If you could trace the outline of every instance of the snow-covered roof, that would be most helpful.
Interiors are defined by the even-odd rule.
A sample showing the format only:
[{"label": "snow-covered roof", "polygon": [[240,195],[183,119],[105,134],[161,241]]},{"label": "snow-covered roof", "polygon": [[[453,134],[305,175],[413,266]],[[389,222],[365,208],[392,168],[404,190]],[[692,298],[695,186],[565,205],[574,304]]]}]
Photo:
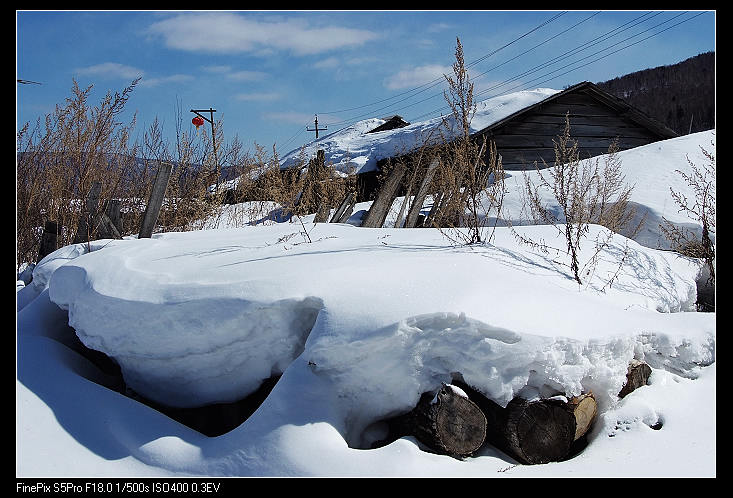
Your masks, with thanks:
[{"label": "snow-covered roof", "polygon": [[[325,154],[325,161],[339,171],[346,172],[362,173],[377,169],[377,161],[409,152],[426,143],[435,143],[454,135],[451,129],[452,116],[447,118],[448,128],[444,124],[444,117],[438,117],[425,121],[413,123],[404,127],[373,134],[368,132],[385,123],[386,119],[372,118],[360,121],[306,144],[303,149],[305,159],[314,157],[318,149],[323,150]],[[527,107],[537,103],[560,91],[547,88],[537,88],[495,97],[477,103],[476,112],[471,122],[471,133],[477,132]],[[284,155],[280,161],[281,169],[289,168],[299,164],[301,157],[301,148],[299,147]]]}]

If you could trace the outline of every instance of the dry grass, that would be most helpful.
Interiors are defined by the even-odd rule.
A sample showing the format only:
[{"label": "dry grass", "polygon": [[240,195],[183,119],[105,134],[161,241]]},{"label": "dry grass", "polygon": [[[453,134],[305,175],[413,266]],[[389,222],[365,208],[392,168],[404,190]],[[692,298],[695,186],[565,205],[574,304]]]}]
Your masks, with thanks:
[{"label": "dry grass", "polygon": [[[601,165],[599,158],[581,161],[577,142],[571,136],[569,115],[566,115],[566,123],[563,134],[553,141],[555,148],[555,163],[551,169],[543,161],[544,169],[539,169],[535,163],[540,181],[536,185],[525,175],[525,186],[530,212],[537,222],[554,226],[561,232],[564,237],[574,279],[582,285],[581,275],[591,275],[600,251],[607,246],[614,232],[619,233],[634,219],[635,211],[628,202],[634,186],[626,186],[617,154],[618,148],[615,142],[610,145]],[[581,242],[586,237],[591,224],[600,224],[610,230],[606,238],[596,241],[596,251],[581,267],[579,256]],[[559,213],[544,203],[541,192],[542,188],[550,191],[560,209]],[[631,239],[643,224],[644,219],[632,230]],[[548,171],[549,178],[545,177],[542,171]]]},{"label": "dry grass", "polygon": [[460,38],[457,42],[452,76],[445,75],[449,88],[444,96],[450,107],[452,120],[444,119],[444,128],[452,130],[454,137],[443,139],[445,145],[440,153],[443,159],[434,179],[433,190],[437,193],[433,207],[427,221],[429,225],[439,228],[444,235],[455,243],[462,244],[484,243],[490,240],[493,230],[489,225],[490,213],[495,212],[495,221],[500,215],[504,192],[504,178],[503,169],[494,144],[486,141],[485,137],[479,140],[471,136],[470,123],[476,111],[476,104],[473,98],[473,85],[466,70]]},{"label": "dry grass", "polygon": [[[687,214],[690,218],[700,223],[702,227],[702,232],[699,239],[688,230],[681,229],[664,218],[660,228],[665,236],[671,243],[673,249],[689,257],[703,259],[707,267],[709,274],[708,284],[715,285],[715,246],[710,235],[715,233],[716,225],[716,159],[714,153],[703,147],[699,147],[707,161],[702,167],[695,164],[687,157],[688,163],[691,167],[691,173],[687,174],[679,170],[675,170],[685,181],[694,193],[694,199],[688,199],[685,195],[670,188],[671,195],[680,212]],[[716,144],[711,143],[713,151]]]}]

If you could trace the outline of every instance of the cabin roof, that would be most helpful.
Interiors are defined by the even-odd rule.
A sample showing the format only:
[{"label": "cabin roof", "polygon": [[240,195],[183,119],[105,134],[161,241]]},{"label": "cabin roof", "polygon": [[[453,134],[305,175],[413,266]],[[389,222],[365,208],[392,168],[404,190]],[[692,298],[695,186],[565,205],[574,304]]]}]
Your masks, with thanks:
[{"label": "cabin roof", "polygon": [[534,104],[528,106],[495,122],[475,133],[474,135],[486,134],[500,127],[522,115],[529,113],[548,103],[555,101],[570,93],[582,93],[617,112],[622,116],[649,130],[662,139],[673,138],[679,136],[675,131],[645,113],[588,81],[573,85],[562,91],[554,94]]}]

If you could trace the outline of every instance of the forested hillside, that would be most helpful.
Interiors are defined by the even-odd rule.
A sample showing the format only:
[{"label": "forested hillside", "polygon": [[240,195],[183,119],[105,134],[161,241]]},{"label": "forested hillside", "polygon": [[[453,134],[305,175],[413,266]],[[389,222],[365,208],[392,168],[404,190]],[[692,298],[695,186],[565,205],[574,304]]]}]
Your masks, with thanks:
[{"label": "forested hillside", "polygon": [[596,84],[602,89],[622,99],[660,121],[680,134],[708,130],[715,127],[715,52],[707,52],[673,65],[661,66],[632,73]]}]

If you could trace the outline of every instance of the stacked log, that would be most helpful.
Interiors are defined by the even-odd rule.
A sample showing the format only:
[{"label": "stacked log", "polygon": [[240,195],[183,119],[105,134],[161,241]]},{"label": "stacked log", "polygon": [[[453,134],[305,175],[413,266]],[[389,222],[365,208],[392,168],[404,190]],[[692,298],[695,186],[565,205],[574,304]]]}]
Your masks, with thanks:
[{"label": "stacked log", "polygon": [[516,397],[503,407],[469,386],[458,383],[478,405],[487,418],[487,442],[503,451],[522,463],[529,464],[537,464],[563,460],[569,455],[574,442],[584,436],[590,428],[596,416],[597,406],[592,391],[568,400],[562,396],[532,400]]},{"label": "stacked log", "polygon": [[393,439],[403,435],[411,435],[437,453],[459,458],[471,455],[484,444],[486,433],[486,418],[480,408],[463,393],[452,385],[444,384],[436,394],[424,393],[415,408],[408,413],[390,421],[390,430]]},{"label": "stacked log", "polygon": [[[594,394],[590,391],[570,398],[560,395],[548,398],[528,399],[516,396],[504,407],[487,397],[478,390],[462,381],[455,380],[450,384],[443,384],[437,393],[424,393],[413,410],[387,421],[390,433],[388,438],[377,443],[373,447],[384,445],[402,436],[411,435],[436,453],[462,458],[475,454],[484,444],[489,443],[523,464],[539,464],[565,460],[575,455],[585,446],[587,437],[597,416],[597,404]],[[633,360],[629,365],[626,382],[618,397],[622,398],[635,389],[646,384],[652,369],[645,363]]]},{"label": "stacked log", "polygon": [[626,382],[621,390],[618,394],[619,398],[623,398],[636,389],[647,384],[649,378],[651,374],[651,369],[648,364],[642,362],[635,359],[631,361],[627,371]]}]

